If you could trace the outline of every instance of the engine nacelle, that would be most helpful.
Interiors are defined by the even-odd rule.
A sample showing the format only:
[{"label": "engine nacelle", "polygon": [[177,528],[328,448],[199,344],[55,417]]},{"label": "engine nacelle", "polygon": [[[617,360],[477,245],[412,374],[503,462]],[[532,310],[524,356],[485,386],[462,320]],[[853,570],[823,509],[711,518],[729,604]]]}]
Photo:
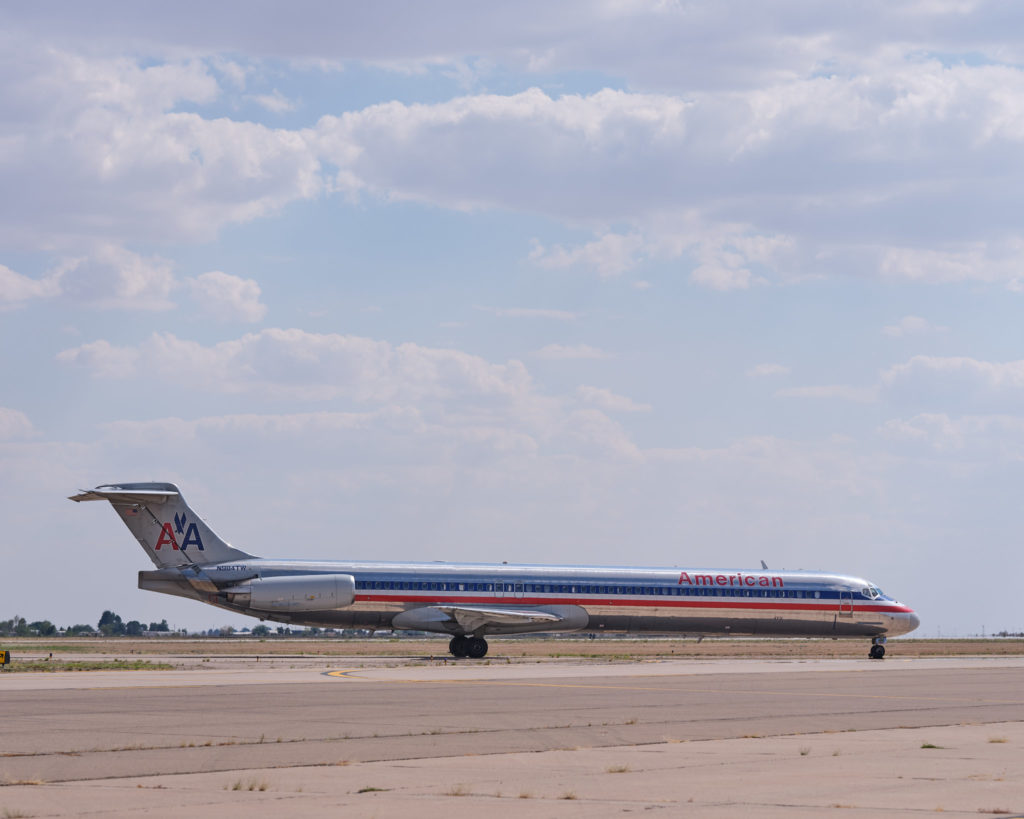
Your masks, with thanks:
[{"label": "engine nacelle", "polygon": [[355,597],[355,581],[353,576],[342,574],[319,574],[262,578],[254,578],[244,583],[223,590],[231,602],[252,609],[264,611],[289,611],[296,612],[333,610],[351,605]]}]

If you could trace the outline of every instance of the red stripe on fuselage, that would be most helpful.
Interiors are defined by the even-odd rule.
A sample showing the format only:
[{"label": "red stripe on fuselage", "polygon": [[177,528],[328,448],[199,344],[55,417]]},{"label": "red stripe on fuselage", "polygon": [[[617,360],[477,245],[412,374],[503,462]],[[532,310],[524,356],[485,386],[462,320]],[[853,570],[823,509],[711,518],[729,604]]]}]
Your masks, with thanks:
[{"label": "red stripe on fuselage", "polygon": [[[639,608],[722,608],[760,610],[825,611],[834,612],[840,610],[840,600],[834,603],[760,602],[721,599],[711,600],[693,600],[670,598],[656,600],[635,598],[608,598],[602,599],[512,597],[473,597],[384,595],[356,595],[355,602],[384,602],[436,604],[459,604],[505,606],[571,605],[584,606],[613,606]],[[900,605],[852,605],[852,611],[861,612],[912,613],[913,609]],[[844,613],[851,611],[851,603],[845,599],[842,603]]]}]

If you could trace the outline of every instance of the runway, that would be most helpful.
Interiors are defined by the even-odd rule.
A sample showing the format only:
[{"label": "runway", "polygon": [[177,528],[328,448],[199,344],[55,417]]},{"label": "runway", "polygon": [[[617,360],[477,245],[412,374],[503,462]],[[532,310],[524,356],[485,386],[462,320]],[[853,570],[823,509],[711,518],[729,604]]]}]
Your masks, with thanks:
[{"label": "runway", "polygon": [[[36,816],[94,812],[102,816],[167,815],[185,810],[229,815],[276,810],[312,815],[372,804],[377,815],[399,815],[415,794],[418,815],[451,816],[486,811],[527,815],[526,799],[545,800],[544,815],[600,815],[690,803],[713,815],[741,805],[749,816],[793,815],[794,810],[870,815],[917,806],[953,814],[998,808],[1024,814],[1024,664],[1021,658],[959,658],[950,660],[688,661],[629,663],[429,663],[325,669],[106,672],[0,675],[0,782],[11,783],[0,789],[0,810]],[[784,805],[767,796],[795,765]]]}]

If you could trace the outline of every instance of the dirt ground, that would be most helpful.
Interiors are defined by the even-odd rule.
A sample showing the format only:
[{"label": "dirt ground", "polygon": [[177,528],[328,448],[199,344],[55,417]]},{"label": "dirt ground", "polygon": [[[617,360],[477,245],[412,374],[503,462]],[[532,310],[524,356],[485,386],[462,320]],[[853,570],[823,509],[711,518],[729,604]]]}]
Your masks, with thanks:
[{"label": "dirt ground", "polygon": [[[194,638],[160,637],[138,639],[116,638],[70,638],[54,639],[0,638],[0,649],[10,649],[13,659],[47,656],[70,660],[81,655],[119,657],[142,655],[149,657],[339,657],[415,658],[447,655],[448,640],[442,637],[426,639],[396,638],[350,639],[342,638]],[[821,659],[858,658],[867,655],[869,640],[714,638],[698,642],[695,638],[611,638],[591,639],[578,636],[567,638],[490,638],[489,658],[533,659],[586,658],[617,660],[664,658]],[[895,657],[1024,656],[1024,639],[900,639],[888,641],[888,655]]]}]

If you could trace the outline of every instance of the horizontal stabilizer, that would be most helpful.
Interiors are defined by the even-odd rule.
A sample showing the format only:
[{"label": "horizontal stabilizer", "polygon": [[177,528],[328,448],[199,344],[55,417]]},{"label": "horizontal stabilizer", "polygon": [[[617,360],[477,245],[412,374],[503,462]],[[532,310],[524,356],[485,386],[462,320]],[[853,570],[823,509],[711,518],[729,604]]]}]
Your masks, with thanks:
[{"label": "horizontal stabilizer", "polygon": [[114,486],[100,487],[90,490],[83,490],[78,494],[69,497],[69,499],[78,502],[107,500],[112,502],[133,503],[165,503],[169,498],[179,496],[179,491],[130,489]]},{"label": "horizontal stabilizer", "polygon": [[[251,559],[251,555],[232,547],[222,539],[188,506],[176,485],[162,482],[133,482],[101,485],[70,496],[72,501],[107,501],[159,569],[190,567]],[[194,571],[185,578],[193,589],[206,593],[217,592],[217,586]]]}]

